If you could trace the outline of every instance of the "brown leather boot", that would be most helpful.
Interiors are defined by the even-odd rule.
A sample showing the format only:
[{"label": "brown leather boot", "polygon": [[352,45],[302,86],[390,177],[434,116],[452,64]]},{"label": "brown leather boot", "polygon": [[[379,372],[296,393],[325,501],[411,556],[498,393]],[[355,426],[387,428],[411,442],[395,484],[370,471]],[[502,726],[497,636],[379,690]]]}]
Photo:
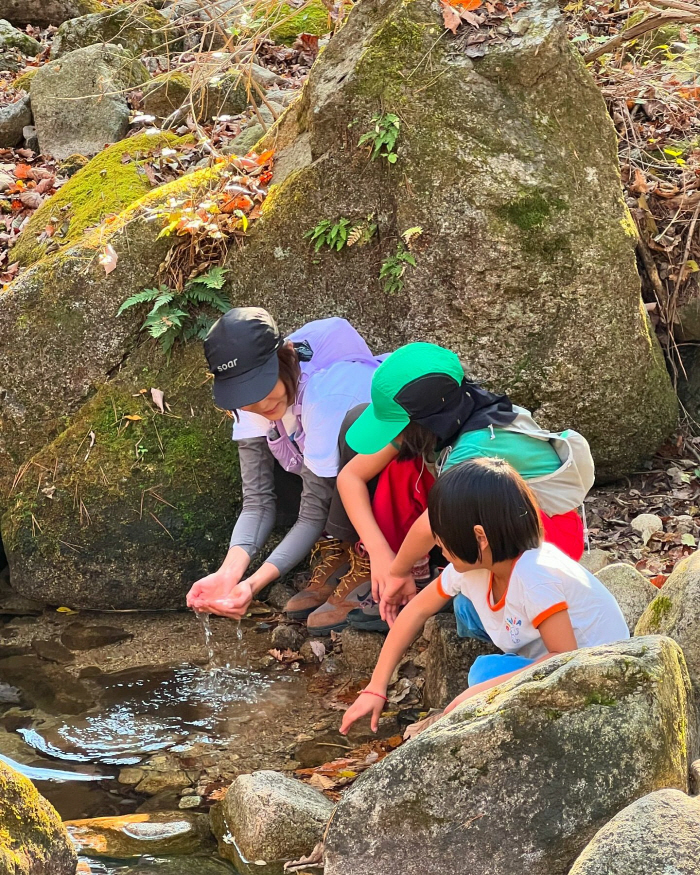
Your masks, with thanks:
[{"label": "brown leather boot", "polygon": [[313,611],[325,602],[339,584],[340,578],[350,569],[350,559],[351,545],[334,538],[323,538],[316,543],[312,549],[311,560],[313,569],[310,581],[306,588],[292,597],[283,609],[290,619],[305,619]]},{"label": "brown leather boot", "polygon": [[325,635],[332,631],[339,631],[348,625],[348,614],[359,607],[361,602],[371,592],[371,575],[369,558],[359,553],[353,548],[350,554],[350,569],[343,577],[336,589],[328,598],[326,602],[311,613],[307,621],[307,626],[311,635]]}]

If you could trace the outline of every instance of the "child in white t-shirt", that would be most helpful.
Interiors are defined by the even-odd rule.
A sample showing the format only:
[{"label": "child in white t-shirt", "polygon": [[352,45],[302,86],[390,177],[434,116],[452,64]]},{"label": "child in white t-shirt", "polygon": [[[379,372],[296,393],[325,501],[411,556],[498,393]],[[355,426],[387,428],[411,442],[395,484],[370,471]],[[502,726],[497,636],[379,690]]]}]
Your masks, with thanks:
[{"label": "child in white t-shirt", "polygon": [[610,643],[629,638],[628,628],[615,598],[592,574],[551,544],[544,544],[536,501],[523,479],[503,460],[475,459],[463,462],[442,475],[429,495],[430,528],[451,565],[401,611],[385,642],[370,683],[346,713],[340,731],[345,733],[357,719],[371,714],[371,726],[376,732],[390,677],[404,653],[429,617],[441,610],[446,600],[453,597],[459,635],[493,642],[504,653],[478,657],[469,672],[469,688],[446,707],[446,713],[466,699],[496,685],[533,664],[578,648]]}]

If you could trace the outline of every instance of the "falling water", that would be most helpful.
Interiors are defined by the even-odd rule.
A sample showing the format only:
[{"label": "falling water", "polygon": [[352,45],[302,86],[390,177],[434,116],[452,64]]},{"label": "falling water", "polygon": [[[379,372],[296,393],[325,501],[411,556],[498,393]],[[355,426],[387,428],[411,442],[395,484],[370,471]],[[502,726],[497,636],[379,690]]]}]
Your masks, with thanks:
[{"label": "falling water", "polygon": [[[210,672],[216,672],[223,669],[227,670],[231,670],[235,664],[240,664],[245,653],[240,643],[236,649],[237,652],[229,657],[225,663],[221,664],[214,644],[213,631],[211,625],[211,614],[204,612],[196,612],[196,615],[202,626],[207,657],[207,666]],[[243,642],[243,633],[240,619],[236,621],[236,638],[238,642]],[[235,659],[230,658],[235,655]]]}]

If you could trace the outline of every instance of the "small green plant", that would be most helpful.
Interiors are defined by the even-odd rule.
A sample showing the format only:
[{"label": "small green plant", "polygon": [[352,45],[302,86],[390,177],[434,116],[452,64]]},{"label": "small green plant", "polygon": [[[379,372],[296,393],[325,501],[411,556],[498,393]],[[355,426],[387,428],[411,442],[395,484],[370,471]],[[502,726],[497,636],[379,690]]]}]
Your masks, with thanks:
[{"label": "small green plant", "polygon": [[408,266],[416,267],[416,260],[411,251],[412,240],[420,236],[423,232],[421,227],[414,227],[409,229],[402,234],[395,253],[387,257],[382,264],[378,278],[383,281],[385,293],[395,294],[401,291],[404,285],[403,277]]},{"label": "small green plant", "polygon": [[186,342],[195,338],[204,339],[215,319],[210,312],[226,313],[230,308],[230,302],[218,294],[225,283],[225,269],[216,266],[206,273],[187,281],[182,291],[174,291],[165,286],[147,289],[135,294],[126,300],[119,309],[117,316],[135,306],[147,303],[154,304],[141,328],[158,340],[165,355],[169,357],[176,341]]},{"label": "small green plant", "polygon": [[331,250],[339,251],[346,246],[363,245],[369,241],[376,231],[377,227],[372,221],[374,216],[370,215],[363,221],[353,224],[352,220],[342,217],[334,223],[329,220],[322,221],[305,233],[304,238],[309,240],[317,253],[324,246],[328,246]]},{"label": "small green plant", "polygon": [[395,147],[400,131],[400,118],[391,112],[384,115],[374,115],[372,119],[372,128],[361,136],[358,142],[358,147],[368,143],[372,145],[371,159],[373,160],[379,156],[386,158],[390,164],[394,164],[398,159]]}]

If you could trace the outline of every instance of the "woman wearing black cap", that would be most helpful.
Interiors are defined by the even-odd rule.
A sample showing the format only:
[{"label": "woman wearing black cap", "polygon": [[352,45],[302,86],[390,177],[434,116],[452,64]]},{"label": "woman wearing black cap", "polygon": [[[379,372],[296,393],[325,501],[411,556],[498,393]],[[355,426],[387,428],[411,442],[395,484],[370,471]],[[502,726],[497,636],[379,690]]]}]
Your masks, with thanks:
[{"label": "woman wearing black cap", "polygon": [[[345,319],[331,318],[308,323],[285,340],[269,313],[257,307],[233,308],[214,324],[205,341],[205,353],[214,377],[214,400],[223,409],[234,412],[233,437],[238,443],[243,493],[243,507],[232,534],[229,551],[220,569],[195,583],[186,598],[190,608],[236,618],[243,616],[256,593],[287,572],[311,552],[316,564],[308,588],[294,597],[286,608],[291,616],[303,618],[325,602],[342,577],[352,583],[369,577],[369,563],[352,550],[348,542],[324,534],[339,465],[338,436],[348,410],[369,401],[372,375],[379,363],[355,329]],[[263,547],[276,521],[275,465],[301,477],[302,488],[298,520],[286,536],[254,573],[244,580],[250,562]]]}]

